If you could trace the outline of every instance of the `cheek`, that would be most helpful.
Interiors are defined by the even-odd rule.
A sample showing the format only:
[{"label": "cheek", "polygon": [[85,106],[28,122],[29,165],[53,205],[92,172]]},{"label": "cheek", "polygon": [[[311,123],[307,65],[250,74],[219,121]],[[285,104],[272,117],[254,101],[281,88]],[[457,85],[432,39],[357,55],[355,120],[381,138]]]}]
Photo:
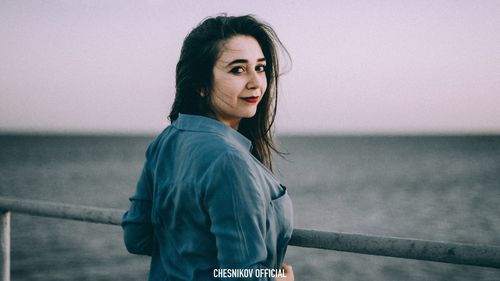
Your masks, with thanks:
[{"label": "cheek", "polygon": [[217,94],[220,98],[227,99],[233,99],[237,97],[239,92],[238,89],[237,85],[235,85],[234,81],[220,81],[217,86],[216,88]]},{"label": "cheek", "polygon": [[261,82],[261,86],[262,92],[263,95],[266,90],[267,88],[267,80],[266,76],[264,76]]},{"label": "cheek", "polygon": [[214,106],[221,108],[226,108],[230,107],[231,108],[235,106],[237,102],[238,92],[234,87],[234,84],[228,81],[224,81],[220,80],[214,86],[213,93],[211,96],[211,101]]}]

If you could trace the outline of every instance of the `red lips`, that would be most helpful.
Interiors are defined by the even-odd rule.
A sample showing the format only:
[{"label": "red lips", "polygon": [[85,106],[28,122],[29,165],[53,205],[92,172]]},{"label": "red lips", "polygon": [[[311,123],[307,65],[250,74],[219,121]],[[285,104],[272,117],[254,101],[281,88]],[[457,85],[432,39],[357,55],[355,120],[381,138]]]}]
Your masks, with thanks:
[{"label": "red lips", "polygon": [[247,97],[241,98],[244,100],[249,103],[257,103],[259,99],[259,97],[257,96],[250,96],[252,97]]}]

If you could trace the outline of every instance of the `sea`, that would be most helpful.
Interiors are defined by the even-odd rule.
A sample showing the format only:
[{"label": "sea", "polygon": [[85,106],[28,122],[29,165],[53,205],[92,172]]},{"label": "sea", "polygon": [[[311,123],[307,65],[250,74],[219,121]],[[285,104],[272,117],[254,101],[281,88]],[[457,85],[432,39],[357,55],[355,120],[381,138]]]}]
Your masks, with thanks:
[{"label": "sea", "polygon": [[[275,174],[288,189],[294,205],[294,223],[297,228],[479,244],[500,245],[500,136],[277,136],[277,143],[285,157],[275,156]],[[129,204],[128,198],[132,195],[144,161],[144,151],[155,136],[0,135],[0,196],[49,201],[126,210]],[[129,254],[124,247],[122,227],[42,217],[13,213],[11,236],[11,275],[13,281],[64,280],[147,280],[149,257]],[[500,280],[500,269],[422,261],[289,246],[284,262],[292,265],[296,280],[419,280]]]}]

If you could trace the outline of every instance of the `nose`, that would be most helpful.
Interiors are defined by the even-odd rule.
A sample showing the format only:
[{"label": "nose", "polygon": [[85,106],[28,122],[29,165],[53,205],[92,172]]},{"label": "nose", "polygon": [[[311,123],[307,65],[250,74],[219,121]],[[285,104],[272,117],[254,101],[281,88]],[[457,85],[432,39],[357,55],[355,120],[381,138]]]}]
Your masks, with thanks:
[{"label": "nose", "polygon": [[257,72],[258,71],[252,70],[248,72],[248,76],[247,89],[257,89],[261,87],[263,82],[262,79],[266,79],[265,74]]}]

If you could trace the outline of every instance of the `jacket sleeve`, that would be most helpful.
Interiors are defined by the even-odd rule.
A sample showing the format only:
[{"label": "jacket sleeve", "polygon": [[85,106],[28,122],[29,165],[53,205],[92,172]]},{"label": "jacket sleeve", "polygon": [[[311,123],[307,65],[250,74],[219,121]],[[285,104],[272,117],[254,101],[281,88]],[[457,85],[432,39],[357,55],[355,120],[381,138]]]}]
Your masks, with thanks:
[{"label": "jacket sleeve", "polygon": [[152,197],[152,182],[146,166],[145,164],[138,182],[135,194],[129,199],[131,203],[130,207],[123,216],[122,223],[122,227],[124,231],[124,240],[126,248],[130,253],[142,255],[152,255],[152,251],[154,240],[154,234],[151,219]]},{"label": "jacket sleeve", "polygon": [[240,155],[232,153],[224,153],[217,158],[205,175],[208,181],[204,202],[211,221],[210,231],[216,238],[217,258],[221,268],[248,269],[254,269],[254,280],[275,280],[267,278],[260,279],[255,277],[255,269],[266,269],[266,261],[268,254],[268,250],[266,246],[266,223],[267,203],[261,187],[257,186],[256,175],[258,171],[253,170]]}]

